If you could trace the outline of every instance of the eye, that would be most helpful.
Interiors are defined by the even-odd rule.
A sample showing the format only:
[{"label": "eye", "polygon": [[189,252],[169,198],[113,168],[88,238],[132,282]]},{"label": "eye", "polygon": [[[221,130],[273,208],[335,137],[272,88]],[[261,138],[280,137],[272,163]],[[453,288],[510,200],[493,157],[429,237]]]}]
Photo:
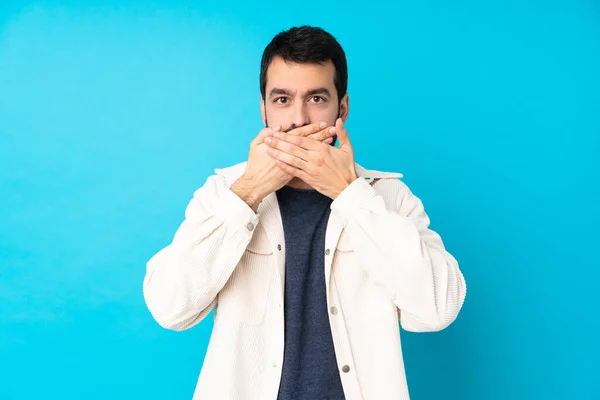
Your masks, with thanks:
[{"label": "eye", "polygon": [[274,102],[280,104],[286,104],[288,100],[286,97],[279,97],[275,99]]},{"label": "eye", "polygon": [[317,104],[322,103],[326,101],[323,97],[319,96],[312,96],[311,99],[312,102]]}]

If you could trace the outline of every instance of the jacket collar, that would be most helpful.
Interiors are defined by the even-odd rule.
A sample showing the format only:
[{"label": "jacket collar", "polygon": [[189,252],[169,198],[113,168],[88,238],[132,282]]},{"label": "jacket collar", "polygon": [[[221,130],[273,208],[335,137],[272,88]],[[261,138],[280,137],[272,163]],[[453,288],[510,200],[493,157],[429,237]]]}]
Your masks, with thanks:
[{"label": "jacket collar", "polygon": [[[358,176],[361,177],[370,182],[377,179],[394,178],[402,178],[404,174],[398,173],[373,170],[367,170],[355,162],[355,169]],[[242,162],[229,167],[214,170],[217,175],[224,176],[229,184],[231,184],[241,177],[245,170],[247,162]]]}]

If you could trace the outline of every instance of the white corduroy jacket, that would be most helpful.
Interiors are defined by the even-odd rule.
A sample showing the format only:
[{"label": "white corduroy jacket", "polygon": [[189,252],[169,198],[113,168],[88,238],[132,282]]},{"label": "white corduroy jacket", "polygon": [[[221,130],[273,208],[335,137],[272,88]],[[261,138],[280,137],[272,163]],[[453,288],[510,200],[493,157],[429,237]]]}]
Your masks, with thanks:
[{"label": "white corduroy jacket", "polygon": [[[162,327],[178,331],[188,329],[203,320],[214,307],[214,326],[193,399],[222,400],[276,400],[278,392],[284,353],[284,302],[285,246],[283,226],[275,193],[267,195],[256,212],[230,190],[230,186],[244,173],[246,162],[224,169],[218,169],[195,194],[186,209],[185,216],[171,243],[148,261],[143,286],[144,297],[151,314]],[[421,332],[442,330],[455,320],[465,300],[466,284],[455,258],[447,252],[439,235],[429,228],[430,221],[421,202],[400,179],[402,174],[367,170],[356,164],[357,178],[333,201],[326,231],[324,260],[328,310],[335,351],[345,396],[349,400],[389,400],[409,399],[401,346],[399,323],[406,331]]]}]

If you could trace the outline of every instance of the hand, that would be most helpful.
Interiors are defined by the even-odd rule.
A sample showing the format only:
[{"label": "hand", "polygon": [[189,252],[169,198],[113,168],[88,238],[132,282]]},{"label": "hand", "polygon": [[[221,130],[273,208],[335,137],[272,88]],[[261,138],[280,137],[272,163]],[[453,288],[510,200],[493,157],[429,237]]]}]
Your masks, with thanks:
[{"label": "hand", "polygon": [[[242,177],[232,185],[231,190],[235,192],[238,196],[248,203],[255,212],[264,197],[286,185],[293,177],[293,176],[277,167],[276,163],[267,153],[268,146],[264,141],[275,133],[280,132],[280,126],[271,128],[264,128],[255,139],[251,142],[246,169]],[[314,123],[289,131],[286,135],[301,137],[306,140],[332,147],[328,144],[333,140],[332,135],[325,123]]]},{"label": "hand", "polygon": [[269,144],[268,154],[275,160],[276,164],[281,170],[289,175],[299,178],[324,195],[334,199],[351,183],[358,178],[355,170],[353,149],[346,130],[343,125],[342,119],[338,118],[334,127],[329,129],[331,135],[337,134],[339,145],[338,149],[327,144],[289,133],[273,132],[273,138]]}]

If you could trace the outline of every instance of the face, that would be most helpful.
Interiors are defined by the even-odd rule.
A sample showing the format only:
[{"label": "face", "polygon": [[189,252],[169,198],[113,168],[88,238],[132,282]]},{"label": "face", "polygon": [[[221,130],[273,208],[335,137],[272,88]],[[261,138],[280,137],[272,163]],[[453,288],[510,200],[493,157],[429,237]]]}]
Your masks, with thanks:
[{"label": "face", "polygon": [[349,111],[347,94],[339,102],[334,82],[335,68],[331,60],[323,64],[309,64],[287,63],[280,57],[274,58],[267,71],[267,78],[264,101],[261,98],[261,113],[265,126],[280,126],[285,131],[312,123],[324,121],[331,125],[335,125],[335,121],[339,116],[345,122]]}]

